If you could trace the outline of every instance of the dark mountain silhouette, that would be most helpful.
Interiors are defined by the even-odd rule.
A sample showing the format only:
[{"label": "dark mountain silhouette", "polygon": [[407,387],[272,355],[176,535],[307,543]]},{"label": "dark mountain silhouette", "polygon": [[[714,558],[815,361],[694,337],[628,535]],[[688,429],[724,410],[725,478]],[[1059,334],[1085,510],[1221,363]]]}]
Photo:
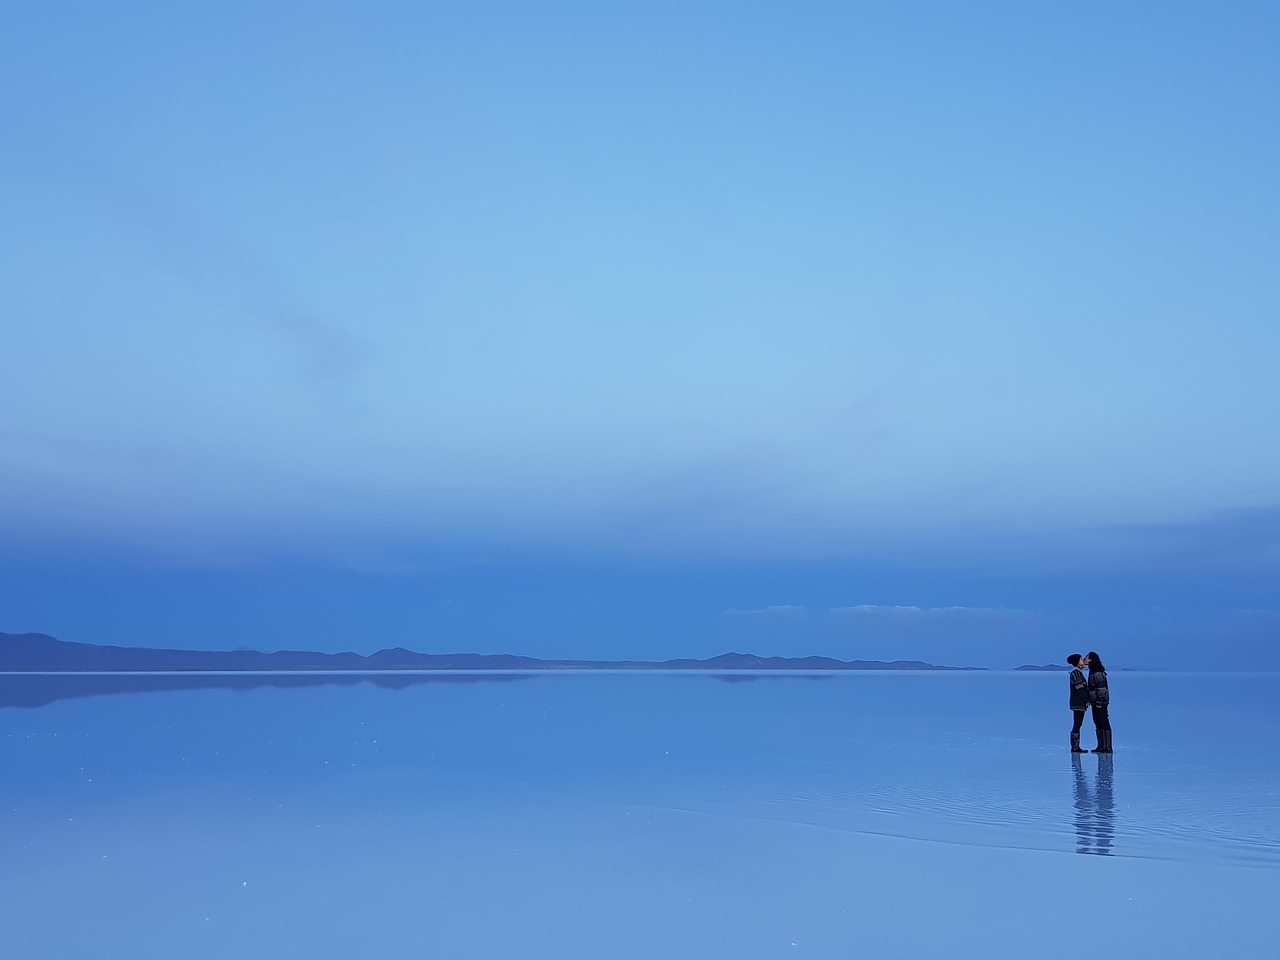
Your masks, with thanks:
[{"label": "dark mountain silhouette", "polygon": [[1072,669],[1069,665],[1065,664],[1058,665],[1052,664],[1044,665],[1022,665],[1015,668],[1016,671],[1021,671],[1025,672],[1032,671],[1043,671],[1047,672],[1068,671]]},{"label": "dark mountain silhouette", "polygon": [[217,651],[195,651],[95,645],[62,641],[39,633],[0,634],[0,673],[33,672],[89,672],[120,673],[177,672],[278,673],[299,671],[341,673],[392,671],[526,671],[580,669],[634,670],[653,669],[721,672],[728,670],[968,670],[984,668],[938,666],[919,661],[846,661],[824,657],[761,657],[751,654],[729,653],[708,659],[677,659],[662,661],[622,660],[550,660],[502,654],[424,654],[397,647],[369,654],[292,651],[261,652],[249,650]]}]

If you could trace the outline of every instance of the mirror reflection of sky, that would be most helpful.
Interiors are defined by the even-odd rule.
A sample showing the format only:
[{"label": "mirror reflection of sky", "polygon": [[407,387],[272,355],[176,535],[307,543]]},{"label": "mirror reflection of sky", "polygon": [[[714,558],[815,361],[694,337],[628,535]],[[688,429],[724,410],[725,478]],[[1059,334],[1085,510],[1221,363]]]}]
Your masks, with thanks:
[{"label": "mirror reflection of sky", "polygon": [[[1257,746],[1280,736],[1280,677],[1118,674],[1114,681],[1117,754],[1071,758],[1061,675],[896,674],[772,677],[590,674],[421,682],[390,690],[367,683],[314,686],[107,692],[0,709],[5,776],[0,893],[7,907],[6,940],[15,956],[70,957],[227,956],[339,957],[381,948],[395,955],[650,956],[821,956],[871,940],[916,955],[1074,956],[1059,943],[1061,911],[1074,902],[1096,913],[1112,943],[1168,944],[1174,957],[1231,932],[1241,957],[1261,956],[1278,931],[1271,904],[1280,890],[1280,756]],[[0,702],[14,704],[17,680],[84,695],[82,678],[6,678]],[[970,954],[956,945],[996,921],[1005,944]],[[1188,930],[1167,930],[1161,917],[1183,911],[1197,918]],[[982,893],[1000,918],[969,916],[970,899]]]}]

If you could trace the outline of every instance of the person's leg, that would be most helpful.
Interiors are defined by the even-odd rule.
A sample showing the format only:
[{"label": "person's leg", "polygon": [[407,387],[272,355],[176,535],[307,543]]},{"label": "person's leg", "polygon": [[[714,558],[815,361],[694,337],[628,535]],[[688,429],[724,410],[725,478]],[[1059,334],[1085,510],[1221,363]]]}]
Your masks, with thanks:
[{"label": "person's leg", "polygon": [[1091,709],[1097,742],[1097,746],[1091,752],[1097,753],[1102,752],[1109,752],[1110,746],[1107,737],[1109,730],[1109,721],[1107,715],[1107,707],[1094,705]]},{"label": "person's leg", "polygon": [[1084,752],[1080,746],[1080,732],[1084,718],[1085,712],[1082,708],[1081,710],[1073,710],[1073,726],[1070,739],[1072,753]]}]

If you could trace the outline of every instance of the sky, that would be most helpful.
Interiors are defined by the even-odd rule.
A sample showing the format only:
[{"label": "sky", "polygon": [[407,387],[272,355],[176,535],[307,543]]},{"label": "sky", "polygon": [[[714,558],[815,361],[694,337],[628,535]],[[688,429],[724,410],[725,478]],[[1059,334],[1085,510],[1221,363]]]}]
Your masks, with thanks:
[{"label": "sky", "polygon": [[1280,668],[1280,377],[1279,9],[1274,4],[758,3],[316,3],[4,5],[0,37],[0,630],[149,646],[508,652],[551,657],[708,657],[727,650],[1009,667],[1091,648],[1128,667]]}]

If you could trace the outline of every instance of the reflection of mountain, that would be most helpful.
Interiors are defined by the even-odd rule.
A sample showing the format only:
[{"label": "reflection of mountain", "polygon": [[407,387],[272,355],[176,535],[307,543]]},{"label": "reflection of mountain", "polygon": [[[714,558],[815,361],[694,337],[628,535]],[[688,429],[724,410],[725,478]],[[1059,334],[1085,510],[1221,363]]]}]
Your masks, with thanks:
[{"label": "reflection of mountain", "polygon": [[296,688],[338,684],[350,686],[366,683],[389,689],[400,689],[424,683],[466,683],[526,680],[529,674],[474,673],[470,674],[380,674],[367,673],[291,674],[225,674],[193,673],[185,675],[163,674],[84,674],[0,675],[0,707],[42,707],[59,700],[105,695],[204,689],[230,689],[243,691],[258,688]]},{"label": "reflection of mountain", "polygon": [[772,672],[763,672],[758,674],[742,673],[731,673],[727,674],[715,673],[710,674],[716,679],[730,684],[743,683],[752,683],[782,680],[787,681],[801,680],[811,682],[831,681],[832,677],[831,673],[815,673],[799,671],[787,674]]},{"label": "reflection of mountain", "polygon": [[470,654],[423,654],[398,647],[368,655],[301,651],[260,652],[248,650],[222,651],[195,651],[107,646],[65,642],[42,634],[0,634],[0,672],[274,672],[307,671],[341,672],[415,670],[524,671],[551,669],[786,670],[967,670],[976,668],[941,667],[919,661],[845,661],[823,657],[783,658],[731,653],[704,660],[623,661],[547,660],[521,656]]}]

